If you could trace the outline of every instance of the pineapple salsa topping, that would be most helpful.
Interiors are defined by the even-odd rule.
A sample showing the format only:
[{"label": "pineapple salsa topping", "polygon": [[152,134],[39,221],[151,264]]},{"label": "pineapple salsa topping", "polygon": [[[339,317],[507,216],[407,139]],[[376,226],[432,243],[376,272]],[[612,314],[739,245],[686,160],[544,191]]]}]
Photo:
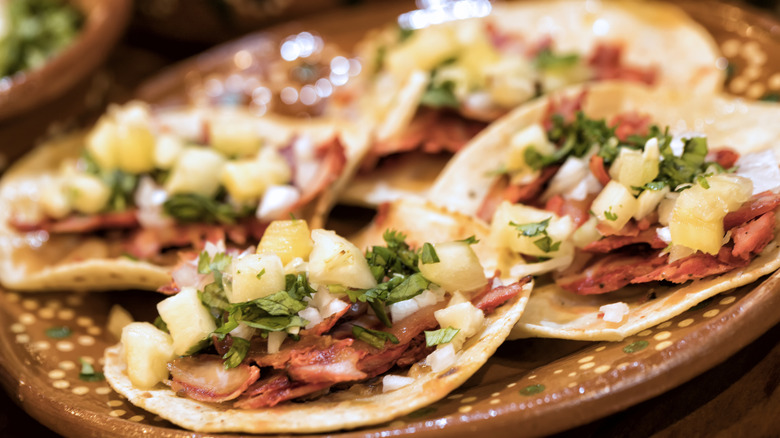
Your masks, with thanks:
[{"label": "pineapple salsa topping", "polygon": [[[567,118],[560,114],[552,114],[546,125],[534,124],[510,136],[505,166],[498,172],[505,175],[510,185],[503,194],[504,200],[493,214],[491,240],[497,246],[507,247],[540,264],[520,266],[515,274],[557,271],[557,276],[576,261],[578,254],[610,253],[629,247],[641,253],[647,246],[656,250],[646,266],[647,272],[639,270],[633,274],[653,274],[653,278],[679,282],[680,278],[654,272],[662,262],[670,264],[690,256],[720,258],[718,268],[698,269],[687,278],[699,278],[735,266],[735,261],[720,253],[726,248],[733,248],[745,264],[747,255],[732,236],[740,226],[774,209],[778,202],[776,192],[780,187],[780,168],[773,153],[761,152],[741,156],[728,149],[709,151],[706,137],[697,133],[673,134],[650,123],[649,118],[633,113],[619,114],[610,125],[604,120],[591,119],[579,111]],[[736,224],[731,218],[762,195],[773,199],[762,203],[766,208]],[[763,238],[746,253],[756,255],[773,236],[774,220],[764,219],[773,226],[762,231]],[[596,291],[577,293],[600,293],[615,289],[618,283],[639,281],[627,276],[620,281],[613,281],[613,289],[599,282]],[[514,204],[506,199],[527,204]]]},{"label": "pineapple salsa topping", "polygon": [[[308,134],[282,135],[271,128],[272,121],[263,121],[240,109],[214,108],[199,110],[161,110],[155,113],[144,103],[132,102],[122,107],[112,107],[86,136],[84,149],[80,158],[63,162],[59,171],[43,184],[40,197],[41,217],[38,222],[15,224],[19,230],[42,229],[52,232],[86,232],[104,228],[167,230],[182,224],[209,224],[235,228],[227,235],[238,244],[244,244],[248,233],[260,239],[260,224],[283,217],[313,199],[340,173],[344,163],[344,150],[335,138],[317,145]],[[159,231],[154,239],[138,239],[142,242],[162,239],[161,246],[180,246],[187,236],[207,232],[190,233],[179,228],[179,233]],[[130,243],[128,252],[138,258],[146,258],[156,253]],[[84,216],[95,218],[89,226],[85,226]]]},{"label": "pineapple salsa topping", "polygon": [[[486,274],[471,246],[476,239],[432,244],[427,242],[417,250],[411,248],[402,233],[388,230],[384,234],[385,245],[372,247],[364,254],[353,244],[331,231],[319,229],[310,230],[304,220],[272,221],[256,251],[247,250],[239,254],[226,252],[220,245],[207,244],[206,249],[192,260],[183,260],[173,273],[176,294],[158,303],[159,316],[155,324],[133,323],[125,327],[122,337],[130,378],[136,386],[150,387],[168,379],[168,370],[172,372],[174,385],[188,361],[213,361],[217,356],[223,370],[253,367],[278,366],[280,358],[315,349],[324,349],[323,356],[349,357],[350,369],[356,367],[346,380],[362,380],[382,373],[393,366],[380,364],[399,357],[381,357],[381,352],[389,348],[399,352],[406,351],[415,362],[428,356],[426,363],[435,371],[452,365],[464,342],[480,330],[488,313],[514,296],[522,285],[493,288],[498,294],[490,294]],[[301,383],[300,371],[290,361],[285,379]],[[387,389],[397,387],[393,379]],[[317,383],[331,378],[317,377]],[[146,345],[153,338],[155,345]]]}]

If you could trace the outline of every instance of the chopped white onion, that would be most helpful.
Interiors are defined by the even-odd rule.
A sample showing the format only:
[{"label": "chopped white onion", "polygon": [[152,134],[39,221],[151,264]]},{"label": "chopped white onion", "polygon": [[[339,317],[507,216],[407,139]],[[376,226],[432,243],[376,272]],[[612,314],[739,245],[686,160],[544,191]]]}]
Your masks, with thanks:
[{"label": "chopped white onion", "polygon": [[573,157],[568,157],[567,159],[552,179],[547,189],[542,196],[543,201],[561,193],[567,192],[577,186],[579,182],[584,180],[589,173],[589,167],[587,162],[579,158]]},{"label": "chopped white onion", "polygon": [[296,274],[306,272],[308,268],[308,262],[305,262],[301,257],[296,257],[289,262],[284,268],[285,270],[285,274]]},{"label": "chopped white onion", "polygon": [[521,278],[530,275],[538,275],[556,270],[560,270],[569,266],[572,262],[574,257],[573,253],[570,253],[541,262],[525,264],[516,264],[510,268],[510,275],[514,278]]},{"label": "chopped white onion", "polygon": [[414,382],[415,379],[411,377],[400,376],[394,375],[385,375],[382,380],[382,386],[383,384],[382,392],[390,392],[409,385]]},{"label": "chopped white onion", "polygon": [[413,299],[410,299],[391,304],[389,307],[389,309],[391,316],[391,320],[394,322],[400,321],[408,316],[413,314],[419,310],[420,308],[419,304]]},{"label": "chopped white onion", "polygon": [[248,340],[254,336],[256,329],[247,325],[243,323],[239,323],[237,327],[230,332],[230,336],[239,337]]},{"label": "chopped white onion", "polygon": [[324,318],[326,318],[330,316],[340,312],[350,305],[339,299],[334,299],[323,309],[321,309],[321,313]]},{"label": "chopped white onion", "polygon": [[628,315],[629,311],[629,307],[626,303],[622,302],[618,302],[610,304],[601,306],[598,310],[604,314],[603,319],[604,321],[616,323],[622,322],[624,318]]},{"label": "chopped white onion", "polygon": [[267,353],[271,354],[279,352],[281,345],[286,338],[287,334],[286,332],[269,332],[267,342]]},{"label": "chopped white onion", "polygon": [[198,287],[201,282],[202,277],[206,276],[198,273],[197,266],[190,263],[180,263],[171,273],[171,275],[176,284],[179,288],[188,287]]},{"label": "chopped white onion", "polygon": [[310,182],[312,181],[316,174],[320,164],[315,155],[315,149],[311,139],[307,136],[301,136],[294,141],[293,148],[295,163],[294,182],[296,187],[308,187]]},{"label": "chopped white onion", "polygon": [[314,295],[311,304],[319,310],[320,314],[323,319],[341,311],[350,305],[331,294],[326,286],[320,286]]},{"label": "chopped white onion", "polygon": [[599,193],[603,188],[602,184],[598,180],[590,171],[585,178],[567,192],[563,193],[563,197],[567,199],[580,201],[585,199],[590,194],[595,193]]},{"label": "chopped white onion", "polygon": [[429,290],[424,290],[423,292],[411,299],[416,302],[420,308],[426,307],[437,303],[443,300],[443,296],[438,295],[434,293]]},{"label": "chopped white onion", "polygon": [[780,186],[780,167],[774,152],[770,149],[765,151],[752,153],[741,156],[736,163],[737,169],[736,174],[750,179],[753,183],[753,195],[769,190],[777,191]]},{"label": "chopped white onion", "polygon": [[323,319],[318,310],[314,307],[308,307],[297,313],[302,318],[310,322],[305,326],[306,329],[310,329],[320,323]]},{"label": "chopped white onion", "polygon": [[208,241],[204,246],[204,251],[206,251],[208,255],[212,258],[218,253],[225,253],[226,249],[224,240],[220,240],[215,243]]},{"label": "chopped white onion", "polygon": [[656,231],[658,238],[668,244],[672,242],[671,233],[669,228],[668,226],[666,227],[658,228]]},{"label": "chopped white onion", "polygon": [[266,189],[261,202],[256,212],[256,217],[264,222],[269,222],[281,218],[293,208],[300,198],[300,191],[295,187],[288,185],[272,185]]},{"label": "chopped white onion", "polygon": [[495,108],[493,100],[489,92],[483,91],[479,91],[477,92],[472,92],[467,95],[464,102],[464,106],[469,110],[475,112],[480,112],[489,111]]},{"label": "chopped white onion", "polygon": [[426,364],[431,368],[433,372],[440,372],[448,369],[456,363],[457,357],[454,347],[451,343],[443,347],[441,347],[427,356],[426,360]]},{"label": "chopped white onion", "polygon": [[170,132],[181,138],[191,141],[198,142],[202,142],[205,136],[204,128],[206,125],[206,119],[203,114],[199,111],[166,110],[157,113],[153,118],[158,130],[165,132]]},{"label": "chopped white onion", "polygon": [[166,191],[156,184],[152,178],[148,176],[143,176],[140,180],[136,191],[134,195],[134,201],[138,209],[136,215],[138,220],[142,227],[147,228],[160,228],[173,225],[174,223],[172,218],[164,215],[162,206],[169,196]]}]

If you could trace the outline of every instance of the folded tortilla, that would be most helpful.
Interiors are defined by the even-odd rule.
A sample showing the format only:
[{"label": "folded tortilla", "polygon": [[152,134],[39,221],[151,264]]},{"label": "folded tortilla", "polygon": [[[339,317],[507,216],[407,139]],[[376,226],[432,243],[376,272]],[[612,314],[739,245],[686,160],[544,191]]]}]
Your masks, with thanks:
[{"label": "folded tortilla", "polygon": [[[170,281],[170,270],[177,261],[175,253],[167,252],[149,262],[139,261],[125,255],[122,245],[107,232],[96,234],[49,234],[43,231],[21,232],[8,225],[12,216],[26,218],[33,223],[43,216],[38,200],[42,189],[59,169],[63,161],[78,158],[85,145],[85,133],[77,133],[51,141],[35,149],[5,172],[0,182],[0,283],[9,289],[29,291],[70,290],[83,290],[98,291],[128,289],[154,290]],[[271,142],[288,142],[298,135],[309,135],[314,142],[327,140],[337,135],[344,148],[346,163],[341,174],[310,203],[296,213],[298,217],[307,219],[312,226],[318,227],[322,225],[339,192],[354,173],[367,145],[367,133],[331,120],[301,121],[272,116],[257,118],[258,130],[269,133]],[[160,117],[163,123],[186,131],[186,125],[193,125],[194,111],[169,111]]]},{"label": "folded tortilla", "polygon": [[[518,36],[528,45],[548,37],[552,39],[554,53],[567,54],[574,53],[587,58],[600,43],[622,45],[622,62],[625,66],[656,69],[656,86],[669,87],[691,93],[708,94],[720,89],[725,79],[725,70],[718,68],[715,63],[721,56],[714,40],[704,28],[676,6],[668,3],[603,1],[591,2],[556,0],[496,4],[488,17],[446,23],[457,28],[472,20],[487,20],[500,32]],[[406,77],[372,82],[384,72],[371,70],[383,44],[397,40],[398,28],[393,27],[383,32],[375,32],[359,45],[363,58],[367,60],[367,93],[362,97],[361,111],[375,125],[374,142],[403,137],[411,121],[419,116],[420,98],[430,80],[430,71],[415,70]],[[360,173],[342,195],[342,201],[351,204],[375,206],[380,203],[410,196],[424,196],[446,161],[436,154],[416,154],[414,159],[399,163],[392,162],[384,169]],[[466,108],[461,101],[458,111],[465,119],[491,122],[513,108],[506,107],[478,110]],[[450,135],[460,137],[457,126],[444,130]]]},{"label": "folded tortilla", "polygon": [[[631,286],[619,291],[596,295],[580,296],[551,284],[537,285],[522,319],[513,331],[511,338],[535,336],[583,340],[619,340],[671,318],[716,294],[757,281],[760,277],[780,268],[780,236],[776,235],[759,256],[747,266],[724,274],[669,287],[660,284]],[[651,89],[640,85],[621,83],[600,83],[585,87],[573,87],[550,97],[557,100],[565,96],[573,98],[587,89],[582,111],[589,117],[599,119],[630,111],[649,115],[653,123],[659,126],[670,126],[673,133],[696,131],[706,135],[711,146],[730,146],[741,154],[770,149],[780,158],[780,105],[762,102],[747,102],[740,99],[718,95],[702,96],[669,89]],[[469,215],[475,215],[498,177],[494,170],[502,168],[511,135],[530,125],[543,120],[550,99],[544,97],[515,110],[484,131],[451,161],[430,191],[430,200],[453,210]],[[606,322],[599,317],[601,306],[618,302],[628,303],[630,311],[620,323]],[[647,298],[652,291],[655,298]]]},{"label": "folded tortilla", "polygon": [[[200,432],[289,433],[309,433],[335,431],[383,423],[410,413],[443,398],[463,383],[481,367],[504,341],[520,317],[527,302],[532,286],[531,281],[523,287],[521,294],[486,316],[483,328],[467,340],[459,354],[457,364],[446,370],[435,372],[418,362],[407,371],[395,369],[390,374],[414,377],[414,383],[386,393],[367,383],[357,383],[348,390],[331,393],[316,399],[297,403],[286,402],[270,408],[250,410],[234,409],[228,404],[223,405],[201,402],[177,396],[175,392],[161,384],[150,390],[140,390],[133,387],[126,373],[120,344],[106,349],[104,371],[107,380],[114,390],[126,397],[131,403],[185,428]],[[384,215],[361,234],[361,245],[383,244],[382,234],[387,228],[406,232],[408,243],[449,241],[471,236],[486,237],[487,226],[462,215],[451,214],[430,204],[418,203],[399,203],[386,210]],[[484,266],[489,264],[496,253],[476,243],[474,248]],[[410,214],[422,214],[427,216],[409,217]]]}]

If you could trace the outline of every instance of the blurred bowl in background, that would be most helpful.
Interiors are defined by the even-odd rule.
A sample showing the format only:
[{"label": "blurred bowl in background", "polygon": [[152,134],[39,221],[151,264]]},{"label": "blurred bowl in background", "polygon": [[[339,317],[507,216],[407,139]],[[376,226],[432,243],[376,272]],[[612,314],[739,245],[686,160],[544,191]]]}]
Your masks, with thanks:
[{"label": "blurred bowl in background", "polygon": [[12,117],[16,117],[48,103],[62,95],[100,66],[122,33],[130,16],[131,8],[131,0],[70,0],[84,15],[84,21],[78,36],[66,47],[47,61],[42,67],[28,71],[24,71],[1,79],[0,90],[0,124]]}]

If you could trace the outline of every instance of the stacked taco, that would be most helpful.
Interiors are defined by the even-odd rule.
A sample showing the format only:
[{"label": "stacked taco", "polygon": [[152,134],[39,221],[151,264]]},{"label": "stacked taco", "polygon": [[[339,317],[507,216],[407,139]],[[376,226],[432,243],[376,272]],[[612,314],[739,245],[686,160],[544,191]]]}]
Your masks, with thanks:
[{"label": "stacked taco", "polygon": [[[715,66],[719,53],[713,40],[703,28],[672,4],[656,3],[547,1],[494,5],[491,14],[480,18],[457,20],[415,29],[393,26],[373,34],[358,46],[366,69],[357,101],[359,113],[375,125],[371,146],[362,163],[363,170],[342,196],[342,201],[373,206],[402,196],[423,195],[449,158],[489,124],[519,105],[567,85],[608,80],[621,80],[707,93],[716,91],[722,84],[725,72]],[[426,15],[419,13],[404,23],[411,28],[425,24]]]}]

